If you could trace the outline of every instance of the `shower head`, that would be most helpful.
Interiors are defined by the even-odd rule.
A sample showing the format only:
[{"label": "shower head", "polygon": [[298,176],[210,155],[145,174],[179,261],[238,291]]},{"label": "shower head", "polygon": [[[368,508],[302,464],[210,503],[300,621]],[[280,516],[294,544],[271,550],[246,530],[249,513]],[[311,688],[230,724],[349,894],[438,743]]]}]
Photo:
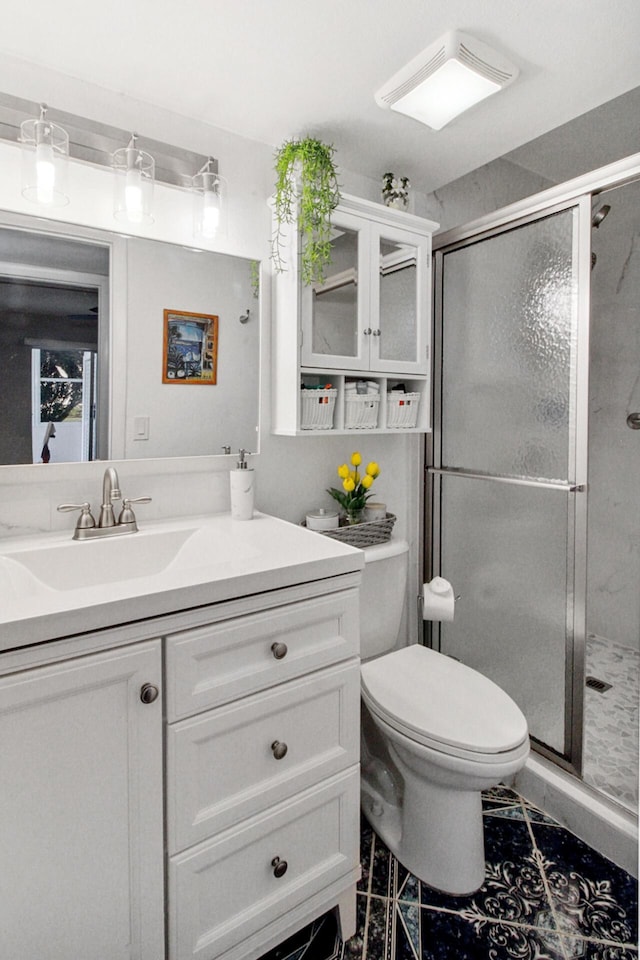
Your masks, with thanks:
[{"label": "shower head", "polygon": [[593,214],[591,224],[593,228],[599,228],[600,225],[609,213],[611,208],[609,204],[605,204]]}]

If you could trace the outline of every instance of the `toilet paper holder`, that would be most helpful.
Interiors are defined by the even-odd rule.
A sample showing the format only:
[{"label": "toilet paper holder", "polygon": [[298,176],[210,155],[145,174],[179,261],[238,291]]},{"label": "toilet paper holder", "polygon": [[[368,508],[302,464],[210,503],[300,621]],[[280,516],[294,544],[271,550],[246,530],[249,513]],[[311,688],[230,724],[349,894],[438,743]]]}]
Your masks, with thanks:
[{"label": "toilet paper holder", "polygon": [[444,578],[437,576],[430,581],[423,584],[419,601],[421,605],[421,615],[423,620],[438,621],[453,621],[456,601],[460,599],[459,595],[455,596],[451,583]]}]

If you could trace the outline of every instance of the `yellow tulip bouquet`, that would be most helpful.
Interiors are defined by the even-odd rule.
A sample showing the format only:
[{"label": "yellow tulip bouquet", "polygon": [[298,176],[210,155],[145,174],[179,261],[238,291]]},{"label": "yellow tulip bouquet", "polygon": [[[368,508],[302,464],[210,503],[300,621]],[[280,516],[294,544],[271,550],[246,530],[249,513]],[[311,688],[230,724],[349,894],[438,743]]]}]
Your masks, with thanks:
[{"label": "yellow tulip bouquet", "polygon": [[360,522],[362,513],[367,501],[373,495],[369,491],[375,479],[380,473],[380,466],[375,462],[368,463],[362,476],[358,470],[362,463],[362,458],[359,452],[354,452],[351,457],[351,467],[346,463],[339,466],[337,472],[342,481],[343,490],[330,488],[326,491],[339,503],[345,512],[349,525]]}]

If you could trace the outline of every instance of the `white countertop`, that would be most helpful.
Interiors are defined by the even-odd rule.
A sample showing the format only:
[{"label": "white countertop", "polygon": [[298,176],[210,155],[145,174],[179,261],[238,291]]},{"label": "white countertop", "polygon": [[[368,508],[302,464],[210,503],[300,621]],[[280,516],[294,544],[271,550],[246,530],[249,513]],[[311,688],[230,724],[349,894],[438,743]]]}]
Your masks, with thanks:
[{"label": "white countertop", "polygon": [[361,570],[365,562],[362,551],[285,521],[256,512],[253,521],[233,521],[228,513],[141,524],[139,533],[88,541],[73,541],[69,532],[0,540],[0,652],[16,648],[200,606]]}]

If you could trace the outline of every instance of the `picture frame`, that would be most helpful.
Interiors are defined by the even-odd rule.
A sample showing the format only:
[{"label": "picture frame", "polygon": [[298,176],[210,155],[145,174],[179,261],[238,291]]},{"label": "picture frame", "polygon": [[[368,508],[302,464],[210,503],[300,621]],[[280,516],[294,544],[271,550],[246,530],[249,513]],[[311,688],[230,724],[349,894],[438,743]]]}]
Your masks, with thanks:
[{"label": "picture frame", "polygon": [[218,340],[218,316],[178,310],[164,309],[163,314],[163,355],[162,382],[166,384],[217,385]]}]

